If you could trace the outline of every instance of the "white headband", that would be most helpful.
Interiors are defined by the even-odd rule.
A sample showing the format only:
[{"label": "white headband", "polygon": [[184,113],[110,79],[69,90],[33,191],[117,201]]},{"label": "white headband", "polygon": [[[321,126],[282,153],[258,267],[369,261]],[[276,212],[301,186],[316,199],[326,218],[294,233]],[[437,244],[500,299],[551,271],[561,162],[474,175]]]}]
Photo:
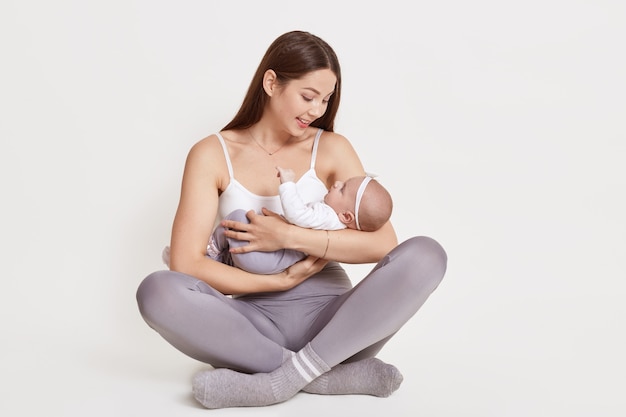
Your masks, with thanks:
[{"label": "white headband", "polygon": [[358,230],[362,230],[361,229],[359,222],[359,214],[358,216],[361,200],[363,195],[366,187],[369,182],[373,179],[371,176],[366,176],[363,180],[359,187],[356,195],[355,212],[355,218],[356,226]]}]

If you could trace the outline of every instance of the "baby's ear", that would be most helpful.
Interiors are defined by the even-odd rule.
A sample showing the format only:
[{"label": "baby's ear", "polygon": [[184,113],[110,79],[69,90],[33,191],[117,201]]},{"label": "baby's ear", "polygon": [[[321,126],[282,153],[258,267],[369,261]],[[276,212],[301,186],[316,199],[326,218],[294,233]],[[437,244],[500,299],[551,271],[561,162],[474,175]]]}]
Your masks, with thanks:
[{"label": "baby's ear", "polygon": [[354,222],[355,218],[355,214],[350,211],[344,211],[338,214],[338,215],[341,222],[346,225],[349,225]]}]

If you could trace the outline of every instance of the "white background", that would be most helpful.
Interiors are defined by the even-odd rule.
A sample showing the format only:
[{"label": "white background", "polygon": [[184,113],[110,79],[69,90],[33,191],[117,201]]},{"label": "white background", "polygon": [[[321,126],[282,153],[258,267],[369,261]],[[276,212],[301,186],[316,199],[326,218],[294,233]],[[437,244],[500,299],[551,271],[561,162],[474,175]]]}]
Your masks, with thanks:
[{"label": "white background", "polygon": [[[298,415],[481,416],[623,416],[626,412],[625,273],[626,237],[626,81],[626,8],[623,1],[387,1],[383,2],[295,1],[3,1],[0,5],[0,153],[2,282],[0,292],[0,415],[73,416]],[[401,239],[424,234],[437,238],[448,251],[450,267],[443,283],[422,309],[382,351],[380,357],[399,366],[406,379],[400,390],[387,399],[360,396],[330,397],[301,394],[284,404],[260,409],[201,410],[190,397],[190,376],[203,366],[174,350],[141,320],[135,302],[135,289],[144,275],[161,268],[160,251],[168,242],[186,153],[194,142],[220,129],[235,114],[263,52],[275,37],[292,29],[308,30],[332,44],[342,62],[344,89],[336,130],[351,139],[368,170],[378,173],[395,198],[394,223]],[[349,267],[356,283],[370,267]]]}]

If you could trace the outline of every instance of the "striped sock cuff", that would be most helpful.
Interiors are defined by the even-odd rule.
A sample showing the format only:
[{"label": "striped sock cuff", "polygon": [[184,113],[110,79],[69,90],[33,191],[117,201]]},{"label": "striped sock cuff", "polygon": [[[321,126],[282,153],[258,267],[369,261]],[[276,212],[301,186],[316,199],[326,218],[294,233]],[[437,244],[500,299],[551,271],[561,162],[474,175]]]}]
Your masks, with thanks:
[{"label": "striped sock cuff", "polygon": [[313,350],[309,343],[305,347],[292,357],[292,362],[300,375],[309,383],[324,373],[330,370],[330,368]]}]

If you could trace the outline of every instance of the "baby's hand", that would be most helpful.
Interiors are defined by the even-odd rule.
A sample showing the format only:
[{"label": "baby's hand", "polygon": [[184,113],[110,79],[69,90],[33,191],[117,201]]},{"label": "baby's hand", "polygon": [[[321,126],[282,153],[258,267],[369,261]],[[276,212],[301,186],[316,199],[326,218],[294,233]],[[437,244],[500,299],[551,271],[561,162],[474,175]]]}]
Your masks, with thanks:
[{"label": "baby's hand", "polygon": [[278,172],[277,171],[277,176],[280,178],[281,184],[287,182],[291,182],[295,181],[295,173],[293,170],[279,167],[277,166],[276,168]]}]

